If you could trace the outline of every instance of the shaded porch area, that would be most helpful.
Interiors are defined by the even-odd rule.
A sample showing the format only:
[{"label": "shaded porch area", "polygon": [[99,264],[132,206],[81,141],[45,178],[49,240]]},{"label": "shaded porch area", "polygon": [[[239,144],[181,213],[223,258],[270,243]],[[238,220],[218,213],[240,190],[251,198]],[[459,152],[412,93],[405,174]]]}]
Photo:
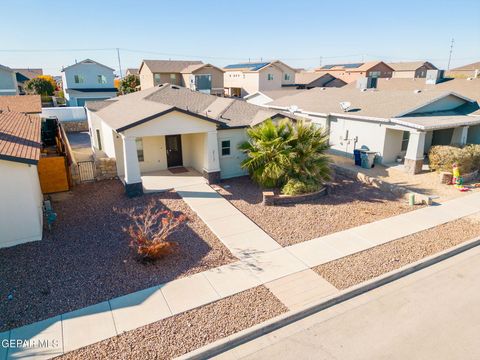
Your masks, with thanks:
[{"label": "shaded porch area", "polygon": [[170,169],[153,171],[144,173],[141,176],[143,187],[143,192],[145,193],[162,192],[171,190],[177,188],[206,183],[207,181],[200,172],[190,167],[179,167]]}]

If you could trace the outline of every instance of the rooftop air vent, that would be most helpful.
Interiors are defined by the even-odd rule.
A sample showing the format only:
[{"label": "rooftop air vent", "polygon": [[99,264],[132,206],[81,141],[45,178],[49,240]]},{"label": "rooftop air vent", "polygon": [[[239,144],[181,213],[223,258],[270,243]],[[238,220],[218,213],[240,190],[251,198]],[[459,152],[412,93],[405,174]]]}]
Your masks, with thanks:
[{"label": "rooftop air vent", "polygon": [[344,112],[348,112],[349,108],[351,107],[351,103],[346,101],[342,101],[344,102],[340,102],[340,106]]},{"label": "rooftop air vent", "polygon": [[472,77],[468,77],[467,80],[470,81],[474,79]]},{"label": "rooftop air vent", "polygon": [[172,85],[171,88],[174,89],[179,90],[180,88],[178,86]]},{"label": "rooftop air vent", "polygon": [[361,92],[364,92],[368,90],[365,88],[360,89]]},{"label": "rooftop air vent", "polygon": [[419,94],[417,93],[421,93],[421,90],[420,89],[416,89],[415,88],[414,93]]},{"label": "rooftop air vent", "polygon": [[322,90],[326,90],[326,87],[321,87],[320,89]]}]

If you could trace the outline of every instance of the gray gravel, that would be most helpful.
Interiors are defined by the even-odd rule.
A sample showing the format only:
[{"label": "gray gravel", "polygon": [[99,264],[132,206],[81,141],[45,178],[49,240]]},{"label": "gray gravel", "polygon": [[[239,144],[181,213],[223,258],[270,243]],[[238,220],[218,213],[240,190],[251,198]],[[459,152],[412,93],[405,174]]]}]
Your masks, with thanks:
[{"label": "gray gravel", "polygon": [[287,311],[284,305],[262,285],[216,302],[157,322],[122,334],[118,336],[63,355],[58,359],[171,359],[210,343],[272,318]]},{"label": "gray gravel", "polygon": [[[175,192],[152,194],[132,199],[125,197],[122,183],[113,180],[78,186],[70,193],[57,194],[53,205],[58,217],[51,233],[46,232],[43,240],[0,250],[0,331],[16,327],[101,302],[106,300],[229,263],[235,260],[229,251]],[[121,208],[146,205],[151,199],[159,199],[164,206],[175,212],[186,214],[190,220],[169,238],[179,244],[178,252],[152,264],[142,264],[135,261],[128,246],[129,239],[120,229],[128,223],[127,218],[112,211],[113,206]],[[14,297],[8,301],[9,294]]]},{"label": "gray gravel", "polygon": [[445,224],[366,250],[316,267],[315,271],[339,289],[344,289],[401,267],[469,240],[480,235],[480,222],[475,218],[464,218]]},{"label": "gray gravel", "polygon": [[419,207],[409,207],[405,200],[400,199],[391,193],[384,192],[378,189],[365,184],[338,176],[335,182],[332,194],[326,196],[321,199],[292,205],[276,206],[262,206],[262,190],[247,177],[236,178],[224,181],[220,185],[221,189],[219,192],[235,206],[256,223],[284,247],[290,245],[354,227],[371,222],[410,211]]}]

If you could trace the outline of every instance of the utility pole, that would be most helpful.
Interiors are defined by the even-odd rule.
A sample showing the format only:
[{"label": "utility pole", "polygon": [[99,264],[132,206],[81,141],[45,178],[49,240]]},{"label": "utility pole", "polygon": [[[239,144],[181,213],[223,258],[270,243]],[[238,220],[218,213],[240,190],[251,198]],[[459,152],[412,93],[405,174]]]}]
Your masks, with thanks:
[{"label": "utility pole", "polygon": [[323,57],[321,55],[319,58],[319,67],[323,66],[322,65],[322,61]]},{"label": "utility pole", "polygon": [[123,78],[121,63],[120,56],[119,48],[116,48],[117,54],[118,64],[119,68],[120,78]]},{"label": "utility pole", "polygon": [[448,61],[447,70],[451,69],[450,68],[451,59],[453,50],[454,42],[454,38],[452,38],[450,46],[449,57]]}]

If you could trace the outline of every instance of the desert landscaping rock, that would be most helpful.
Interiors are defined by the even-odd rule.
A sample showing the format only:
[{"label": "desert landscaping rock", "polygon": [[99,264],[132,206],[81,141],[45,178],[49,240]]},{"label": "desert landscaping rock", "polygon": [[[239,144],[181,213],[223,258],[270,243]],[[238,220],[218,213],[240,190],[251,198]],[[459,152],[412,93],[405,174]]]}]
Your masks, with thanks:
[{"label": "desert landscaping rock", "polygon": [[339,289],[344,289],[381,275],[391,271],[469,240],[480,234],[480,221],[478,215],[457,220],[408,236],[390,242],[346,257],[323,264],[314,268],[315,271]]},{"label": "desert landscaping rock", "polygon": [[168,318],[103,341],[63,355],[58,359],[170,359],[178,356],[272,318],[287,311],[286,307],[271,293],[263,286],[259,286],[208,305]]},{"label": "desert landscaping rock", "polygon": [[[56,194],[53,198],[53,209],[59,216],[50,233],[47,229],[43,240],[7,248],[0,249],[0,332],[97,303],[229,263],[235,260],[229,251],[175,192],[157,193],[131,199],[125,196],[121,181],[112,180],[77,186],[72,192]],[[164,206],[177,213],[187,214],[188,220],[168,239],[179,244],[177,252],[154,263],[144,264],[135,261],[128,245],[130,241],[121,228],[129,224],[126,216],[114,212],[113,208],[143,207],[152,199],[158,199]]]},{"label": "desert landscaping rock", "polygon": [[403,213],[419,207],[409,207],[406,201],[391,193],[348,179],[338,176],[332,187],[332,193],[317,200],[302,203],[279,206],[262,206],[262,189],[251,181],[248,177],[244,177],[227,180],[221,183],[219,192],[235,206],[283,246],[287,246],[354,227],[371,222]]}]

